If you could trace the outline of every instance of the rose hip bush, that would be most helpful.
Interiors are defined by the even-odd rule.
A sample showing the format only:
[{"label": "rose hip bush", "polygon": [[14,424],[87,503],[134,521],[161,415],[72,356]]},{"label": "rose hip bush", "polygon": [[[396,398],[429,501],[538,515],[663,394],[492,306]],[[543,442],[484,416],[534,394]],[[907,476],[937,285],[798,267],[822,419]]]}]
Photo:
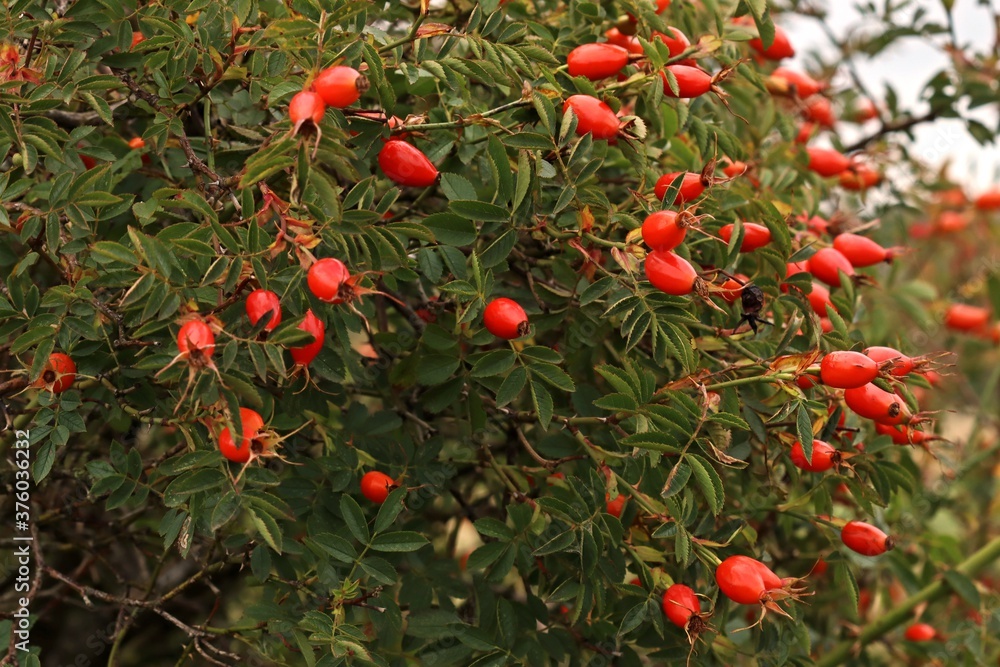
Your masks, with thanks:
[{"label": "rose hip bush", "polygon": [[[873,30],[852,33],[836,59],[808,58],[808,71],[786,59],[811,48],[792,28],[825,18],[818,4],[696,1],[369,3],[349,0],[7,3],[0,66],[0,245],[3,450],[12,467],[15,430],[31,433],[32,652],[8,648],[9,664],[290,665],[995,664],[998,656],[996,507],[1000,193],[953,181],[912,157],[910,130],[945,118],[987,144],[996,134],[974,111],[996,103],[996,59],[957,44],[945,12],[861,9]],[[913,36],[954,55],[947,70],[928,73],[919,109],[901,108],[893,89],[865,90],[857,71],[898,39]],[[15,608],[14,561],[4,549],[4,610]]]}]

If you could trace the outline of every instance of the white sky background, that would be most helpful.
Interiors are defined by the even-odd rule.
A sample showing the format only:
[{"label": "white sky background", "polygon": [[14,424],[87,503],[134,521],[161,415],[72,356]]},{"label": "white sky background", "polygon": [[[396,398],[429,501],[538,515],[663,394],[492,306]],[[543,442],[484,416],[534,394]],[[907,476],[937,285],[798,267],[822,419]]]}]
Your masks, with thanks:
[{"label": "white sky background", "polygon": [[[949,64],[949,59],[937,44],[944,43],[944,36],[931,39],[920,37],[899,40],[871,61],[859,56],[857,68],[864,83],[878,100],[884,95],[885,83],[890,82],[897,92],[900,108],[919,114],[927,111],[927,105],[920,100],[920,92],[928,80]],[[950,176],[975,194],[992,185],[1000,185],[1000,149],[996,145],[981,146],[967,133],[963,122],[947,118],[917,127],[914,155],[933,166],[950,160]],[[797,52],[794,62],[798,69],[804,69],[816,52],[827,62],[834,61],[839,52],[832,46],[816,20],[799,16],[783,15],[777,21],[787,29]],[[975,52],[988,51],[996,38],[989,8],[980,6],[977,0],[956,0],[953,11],[959,46],[972,46]],[[821,3],[828,11],[827,21],[839,38],[865,27],[852,0],[825,0]],[[978,108],[973,116],[991,128],[997,128],[997,106]],[[850,124],[840,123],[838,129],[847,143],[877,127],[877,121],[857,132]],[[919,4],[944,26],[946,16],[939,0],[920,0]],[[834,82],[839,86],[852,85],[848,74],[842,72]]]}]

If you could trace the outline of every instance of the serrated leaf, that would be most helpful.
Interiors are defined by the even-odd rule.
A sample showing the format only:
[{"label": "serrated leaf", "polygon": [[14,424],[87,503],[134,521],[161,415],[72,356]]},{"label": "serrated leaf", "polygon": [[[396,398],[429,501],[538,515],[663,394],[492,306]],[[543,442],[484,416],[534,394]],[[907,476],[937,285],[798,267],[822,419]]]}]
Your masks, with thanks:
[{"label": "serrated leaf", "polygon": [[375,536],[371,542],[371,548],[377,551],[386,552],[411,552],[417,550],[430,543],[427,539],[419,533],[408,531],[394,531],[396,532],[384,533]]}]

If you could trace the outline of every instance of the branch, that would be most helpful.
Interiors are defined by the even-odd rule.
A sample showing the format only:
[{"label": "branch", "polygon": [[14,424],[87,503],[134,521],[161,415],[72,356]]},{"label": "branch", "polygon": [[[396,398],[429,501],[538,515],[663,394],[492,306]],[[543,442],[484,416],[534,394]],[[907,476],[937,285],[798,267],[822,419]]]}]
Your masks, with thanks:
[{"label": "branch", "polygon": [[902,119],[895,122],[883,123],[880,129],[870,135],[859,140],[845,148],[843,152],[848,153],[862,149],[873,142],[889,134],[901,131],[905,131],[923,123],[935,120],[940,116],[940,110],[932,109],[925,114]]},{"label": "branch", "polygon": [[[898,626],[913,618],[913,612],[919,605],[933,601],[945,595],[950,589],[943,579],[938,579],[893,608],[874,622],[865,627],[857,638],[846,640],[838,644],[817,663],[818,667],[833,667],[843,664],[864,648]],[[954,569],[961,574],[971,577],[987,566],[1000,559],[1000,537],[996,537]]]}]

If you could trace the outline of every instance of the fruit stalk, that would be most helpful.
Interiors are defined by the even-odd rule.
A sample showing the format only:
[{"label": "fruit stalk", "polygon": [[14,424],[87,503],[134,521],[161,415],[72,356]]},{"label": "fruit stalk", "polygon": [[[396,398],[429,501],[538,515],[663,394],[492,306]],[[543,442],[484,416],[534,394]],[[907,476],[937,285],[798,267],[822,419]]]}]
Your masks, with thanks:
[{"label": "fruit stalk", "polygon": [[[833,667],[843,664],[857,654],[855,651],[870,644],[895,628],[912,619],[914,610],[920,605],[926,602],[931,602],[944,596],[951,590],[943,579],[938,579],[897,605],[880,618],[866,626],[858,637],[841,642],[816,663],[818,667]],[[970,577],[1000,558],[1000,538],[996,537],[954,569],[959,573]]]}]

